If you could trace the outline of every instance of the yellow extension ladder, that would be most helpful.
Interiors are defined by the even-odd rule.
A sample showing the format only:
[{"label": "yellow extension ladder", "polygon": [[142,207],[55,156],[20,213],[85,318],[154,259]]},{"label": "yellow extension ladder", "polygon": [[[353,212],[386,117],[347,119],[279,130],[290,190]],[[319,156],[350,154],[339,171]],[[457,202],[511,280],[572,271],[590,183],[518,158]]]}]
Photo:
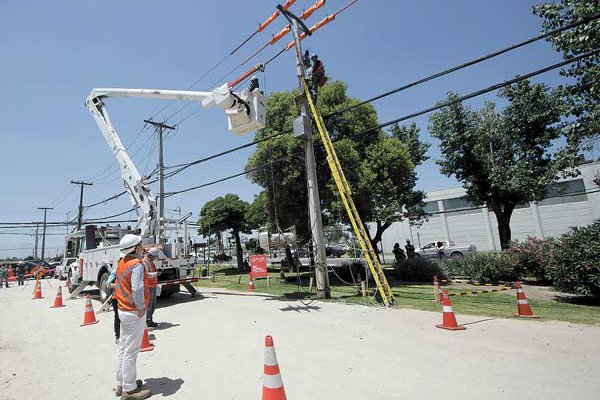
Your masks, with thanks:
[{"label": "yellow extension ladder", "polygon": [[327,153],[327,160],[339,193],[362,251],[362,253],[375,281],[383,302],[386,307],[393,305],[395,301],[393,294],[385,276],[384,272],[370,241],[366,230],[359,215],[351,195],[351,190],[340,164],[332,142],[321,115],[313,101],[306,80],[303,80],[303,85],[305,90],[305,94],[318,129],[321,138]]}]

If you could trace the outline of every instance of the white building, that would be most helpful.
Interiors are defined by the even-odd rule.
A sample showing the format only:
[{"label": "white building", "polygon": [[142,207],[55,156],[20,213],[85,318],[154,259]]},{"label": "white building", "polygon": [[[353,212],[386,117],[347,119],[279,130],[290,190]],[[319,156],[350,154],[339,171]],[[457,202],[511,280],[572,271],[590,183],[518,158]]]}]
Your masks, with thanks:
[{"label": "white building", "polygon": [[[500,250],[500,244],[495,214],[486,207],[475,207],[466,200],[464,188],[459,187],[426,193],[426,211],[430,213],[429,220],[420,227],[410,227],[407,221],[395,223],[384,232],[382,240],[384,252],[389,253],[394,243],[398,242],[403,246],[406,239],[411,239],[416,247],[432,242],[442,240],[452,241],[462,244],[473,244],[481,251]],[[511,224],[512,240],[525,240],[528,236],[541,238],[557,236],[567,231],[569,227],[587,225],[600,218],[600,188],[598,182],[600,175],[600,161],[582,163],[577,167],[581,173],[578,177],[563,180],[549,190],[549,196],[541,202],[516,207],[512,215]]]}]

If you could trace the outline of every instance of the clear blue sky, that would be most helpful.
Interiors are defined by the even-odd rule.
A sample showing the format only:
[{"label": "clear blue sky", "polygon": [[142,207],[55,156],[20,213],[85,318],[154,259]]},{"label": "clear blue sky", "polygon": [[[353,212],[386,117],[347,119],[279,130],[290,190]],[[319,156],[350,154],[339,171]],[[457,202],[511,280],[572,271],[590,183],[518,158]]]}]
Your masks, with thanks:
[{"label": "clear blue sky", "polygon": [[[273,10],[275,1],[177,1],[6,1],[0,0],[0,72],[3,93],[0,98],[2,158],[0,222],[35,221],[42,217],[36,206],[54,206],[47,219],[54,221],[66,219],[66,212],[76,213],[79,190],[68,182],[72,179],[94,180],[94,186],[85,190],[85,204],[93,203],[123,190],[116,165],[108,169],[115,160],[83,102],[93,87],[112,87],[184,89],[257,27]],[[417,1],[361,0],[304,43],[305,47],[321,55],[330,78],[346,81],[351,96],[364,99],[435,72],[536,35],[540,28],[539,19],[531,14],[530,6],[540,1],[520,0],[493,0]],[[546,42],[541,42],[374,103],[381,122],[431,106],[450,90],[466,93],[561,60]],[[170,165],[202,157],[249,141],[253,136],[238,137],[228,133],[224,116],[220,110],[202,110],[182,123],[176,133],[165,141],[165,164]],[[109,107],[114,124],[142,173],[152,170],[157,161],[150,129],[146,130],[131,144],[147,119],[167,103],[159,101],[111,99]],[[167,191],[193,186],[242,171],[251,149],[191,168],[166,183]],[[205,202],[230,191],[250,202],[259,189],[243,177],[168,199],[166,208],[197,212]],[[270,64],[266,72],[267,92],[296,88],[295,69],[291,51]],[[280,19],[194,88],[205,90],[283,27],[284,21]],[[457,186],[456,180],[442,176],[432,160],[419,168],[419,189],[431,190]],[[1,234],[0,257],[31,254],[32,237]],[[118,200],[89,210],[85,217],[103,217],[131,208],[126,196]],[[309,25],[346,4],[350,0],[328,0],[325,8],[312,15]],[[47,238],[48,253],[54,255],[64,239],[57,234]],[[556,85],[562,81],[556,70],[534,80]],[[429,140],[426,116],[414,120],[422,130],[423,139]],[[298,0],[291,10],[297,12],[312,5],[314,0]],[[264,61],[282,47],[278,45],[269,47],[256,61]],[[192,105],[168,121],[175,124],[196,108]],[[492,94],[467,102],[474,107],[496,96]],[[155,119],[167,117],[181,106],[177,102]],[[434,141],[430,152],[433,159],[440,153]]]}]

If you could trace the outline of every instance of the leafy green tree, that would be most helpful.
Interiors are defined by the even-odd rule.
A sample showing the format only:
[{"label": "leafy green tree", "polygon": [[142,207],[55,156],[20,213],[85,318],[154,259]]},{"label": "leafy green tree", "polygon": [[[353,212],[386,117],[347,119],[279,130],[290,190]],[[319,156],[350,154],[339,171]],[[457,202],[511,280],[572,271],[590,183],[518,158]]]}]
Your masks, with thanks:
[{"label": "leafy green tree", "polygon": [[268,193],[265,191],[261,191],[259,194],[255,195],[254,201],[247,207],[245,218],[249,229],[258,229],[268,224],[269,217],[268,208]]},{"label": "leafy green tree", "polygon": [[[423,193],[413,190],[416,182],[415,165],[424,159],[424,153],[411,154],[412,149],[422,150],[424,145],[418,141],[418,129],[397,127],[390,133],[374,128],[361,135],[355,135],[377,125],[377,115],[372,105],[366,105],[327,119],[327,125],[343,169],[353,191],[353,198],[362,220],[375,222],[376,230],[369,233],[375,248],[385,230],[395,221],[403,219],[410,213],[418,219],[423,214],[418,212],[422,207]],[[279,138],[260,143],[246,166],[246,170],[262,167],[250,173],[251,180],[265,189],[270,226],[285,229],[295,225],[298,237],[302,240],[310,238],[303,142],[288,133]],[[325,151],[320,142],[317,130],[313,128],[319,190],[325,223],[331,223],[338,215],[347,223],[347,218],[327,164]],[[294,100],[297,92],[275,92],[269,97],[267,107],[267,127],[256,134],[258,139],[281,133],[292,132],[292,121],[299,115]],[[359,102],[346,95],[346,84],[336,81],[322,87],[319,92],[318,105],[323,115],[332,114]]]},{"label": "leafy green tree", "polygon": [[[510,219],[517,204],[544,199],[548,186],[556,182],[560,175],[576,175],[574,168],[577,154],[568,146],[554,150],[557,139],[561,139],[561,130],[555,126],[560,120],[564,105],[557,91],[552,91],[545,85],[522,81],[499,91],[499,95],[509,103],[501,113],[495,112],[495,103],[489,102],[478,112],[460,103],[450,105],[430,117],[430,133],[441,141],[440,147],[442,158],[438,160],[442,173],[448,176],[454,175],[465,187],[470,201],[476,205],[487,205],[496,216],[502,249],[509,249],[511,237]],[[450,93],[448,100],[456,99],[458,94]]]},{"label": "leafy green tree", "polygon": [[202,208],[200,212],[200,218],[198,221],[198,233],[205,236],[213,232],[223,232],[227,230],[231,230],[235,238],[238,269],[243,269],[243,252],[240,239],[240,233],[250,233],[246,221],[246,214],[249,204],[241,199],[235,194],[226,194],[225,196],[219,197],[206,203]]},{"label": "leafy green tree", "polygon": [[[600,130],[600,53],[572,64],[561,71],[562,75],[572,79],[565,87],[566,96],[570,115],[576,118],[576,123],[569,123],[565,128],[572,142],[576,143],[582,140],[588,139],[587,144],[598,137]],[[542,31],[547,32],[572,23],[600,14],[600,2],[596,0],[562,0],[553,2],[546,2],[533,7],[533,13],[543,19],[542,26]],[[564,58],[570,58],[600,48],[600,21],[596,20],[563,32],[547,39],[557,51],[561,52]]]}]

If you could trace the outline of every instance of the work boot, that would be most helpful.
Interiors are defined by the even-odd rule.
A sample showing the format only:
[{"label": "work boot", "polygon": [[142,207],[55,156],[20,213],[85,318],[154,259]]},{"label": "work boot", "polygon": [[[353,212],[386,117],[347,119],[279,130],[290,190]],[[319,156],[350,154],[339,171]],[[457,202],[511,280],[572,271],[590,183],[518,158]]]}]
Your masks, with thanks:
[{"label": "work boot", "polygon": [[[119,384],[115,390],[115,396],[118,396],[116,397],[122,396],[122,386],[120,385]],[[137,381],[136,379],[136,386],[137,386],[136,390],[141,388],[143,384],[142,380],[138,379]]]},{"label": "work boot", "polygon": [[151,389],[141,389],[139,388],[129,392],[123,392],[123,393],[121,397],[122,400],[141,400],[149,398],[152,394],[150,390]]},{"label": "work boot", "polygon": [[159,325],[151,320],[147,320],[146,324],[147,326],[148,327],[155,328]]}]

